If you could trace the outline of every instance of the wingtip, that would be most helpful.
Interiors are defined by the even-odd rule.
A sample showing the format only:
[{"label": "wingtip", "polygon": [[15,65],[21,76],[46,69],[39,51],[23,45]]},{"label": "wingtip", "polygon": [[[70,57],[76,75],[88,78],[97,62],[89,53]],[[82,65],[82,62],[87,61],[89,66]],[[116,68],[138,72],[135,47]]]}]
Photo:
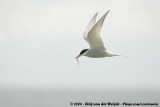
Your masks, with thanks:
[{"label": "wingtip", "polygon": [[[111,11],[109,9],[105,14],[107,14]],[[96,11],[95,16],[97,16],[99,12],[97,12]]]},{"label": "wingtip", "polygon": [[107,14],[111,11],[109,10],[105,13]]},{"label": "wingtip", "polygon": [[98,13],[97,11],[95,15],[96,15],[97,17]]},{"label": "wingtip", "polygon": [[110,10],[108,10],[104,15],[103,17],[106,17]]}]

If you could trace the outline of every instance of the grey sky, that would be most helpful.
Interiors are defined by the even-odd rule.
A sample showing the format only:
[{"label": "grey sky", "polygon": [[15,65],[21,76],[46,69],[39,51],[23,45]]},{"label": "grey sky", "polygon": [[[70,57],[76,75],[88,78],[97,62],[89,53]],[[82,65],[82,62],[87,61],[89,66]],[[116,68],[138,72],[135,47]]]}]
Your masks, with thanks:
[{"label": "grey sky", "polygon": [[[160,0],[100,0],[85,0],[77,1],[71,0],[67,1],[35,0],[23,1],[19,0],[13,1],[9,1],[1,0],[0,3],[0,74],[0,88],[15,88],[19,87],[36,88],[79,88],[88,88],[92,87],[97,88],[153,88],[160,88],[159,69],[160,71],[160,52],[159,48],[160,44],[159,40],[160,38],[160,6]],[[108,50],[115,53],[131,57],[120,57],[97,59],[93,59],[85,57],[80,58],[80,66],[78,66],[75,57],[82,49],[90,47],[84,40],[82,36],[85,28],[93,15],[97,12],[99,12],[97,20],[108,10],[110,10],[110,12],[106,18],[101,32],[104,42]]]}]

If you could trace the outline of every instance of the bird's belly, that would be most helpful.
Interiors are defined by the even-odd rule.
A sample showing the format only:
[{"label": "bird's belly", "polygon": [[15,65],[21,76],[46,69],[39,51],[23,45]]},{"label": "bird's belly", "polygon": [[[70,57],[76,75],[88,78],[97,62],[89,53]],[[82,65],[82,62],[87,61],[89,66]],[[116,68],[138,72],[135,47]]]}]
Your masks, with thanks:
[{"label": "bird's belly", "polygon": [[90,50],[87,54],[88,57],[95,58],[100,58],[107,57],[107,53],[104,49],[103,51],[101,50],[102,51],[95,50]]}]

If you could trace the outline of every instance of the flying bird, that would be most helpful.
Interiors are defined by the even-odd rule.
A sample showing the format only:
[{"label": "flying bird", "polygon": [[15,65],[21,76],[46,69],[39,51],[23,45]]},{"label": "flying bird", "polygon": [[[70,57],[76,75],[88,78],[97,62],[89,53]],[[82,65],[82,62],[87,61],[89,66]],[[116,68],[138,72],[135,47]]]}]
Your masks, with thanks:
[{"label": "flying bird", "polygon": [[83,49],[77,57],[76,58],[78,62],[78,58],[81,56],[85,56],[93,58],[99,58],[108,57],[119,56],[119,55],[108,52],[105,46],[104,45],[103,40],[102,40],[100,32],[105,18],[109,12],[108,10],[96,23],[96,19],[98,12],[93,16],[86,29],[83,35],[84,39],[89,43],[90,47],[90,49]]}]

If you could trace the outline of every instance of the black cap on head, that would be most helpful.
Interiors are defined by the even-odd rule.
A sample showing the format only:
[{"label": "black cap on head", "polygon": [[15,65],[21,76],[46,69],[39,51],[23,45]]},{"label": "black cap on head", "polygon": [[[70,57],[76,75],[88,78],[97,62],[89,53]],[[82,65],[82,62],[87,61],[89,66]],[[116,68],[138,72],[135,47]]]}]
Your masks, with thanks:
[{"label": "black cap on head", "polygon": [[79,53],[81,54],[85,53],[88,49],[84,49]]}]

